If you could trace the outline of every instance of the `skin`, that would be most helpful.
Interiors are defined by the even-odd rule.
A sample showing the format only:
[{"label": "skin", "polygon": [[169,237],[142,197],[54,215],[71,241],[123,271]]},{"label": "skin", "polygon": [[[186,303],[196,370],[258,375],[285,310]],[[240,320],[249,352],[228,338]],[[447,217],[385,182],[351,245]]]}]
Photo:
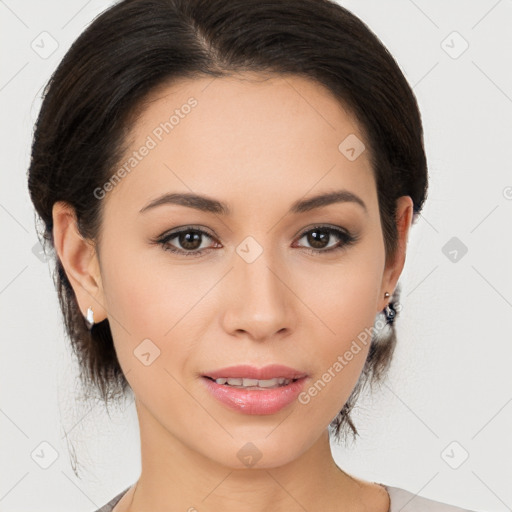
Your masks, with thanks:
[{"label": "skin", "polygon": [[[276,361],[309,373],[309,385],[318,380],[364,329],[373,327],[376,315],[388,302],[383,293],[393,291],[403,268],[413,205],[410,196],[399,197],[397,215],[399,242],[395,260],[386,261],[375,183],[367,150],[351,162],[337,147],[351,133],[364,140],[356,121],[322,85],[298,76],[269,76],[244,74],[230,77],[187,79],[156,90],[134,123],[127,155],[141,147],[151,131],[192,96],[199,102],[102,201],[104,210],[99,246],[78,236],[72,208],[57,202],[53,209],[55,246],[84,314],[92,305],[96,323],[108,317],[120,364],[135,394],[141,441],[142,472],[138,481],[115,507],[114,512],[149,510],[258,511],[335,510],[387,512],[390,500],[383,487],[342,472],[332,458],[327,428],[354,389],[368,353],[369,343],[306,405],[296,402],[273,415],[247,415],[227,408],[208,393],[200,376],[210,370],[245,362],[259,367]],[[209,231],[213,238],[203,237],[199,248],[213,247],[198,258],[175,254],[150,241],[174,229],[191,225]],[[139,209],[164,192],[194,192],[226,202],[232,210],[231,216],[202,212],[189,207],[169,204],[140,213]],[[341,228],[359,236],[355,243],[329,253],[310,254],[312,239],[300,235],[318,223]],[[342,188],[351,191],[365,202],[367,211],[354,202],[337,203],[300,214],[287,213],[293,201]],[[132,353],[144,339],[149,339],[160,349],[160,356],[147,367]],[[235,250],[248,235],[254,238],[264,251],[253,263],[247,263]],[[252,442],[263,456],[255,466],[246,468],[236,455],[247,442]],[[341,240],[331,233],[329,248]],[[176,237],[170,244],[186,252]]]}]

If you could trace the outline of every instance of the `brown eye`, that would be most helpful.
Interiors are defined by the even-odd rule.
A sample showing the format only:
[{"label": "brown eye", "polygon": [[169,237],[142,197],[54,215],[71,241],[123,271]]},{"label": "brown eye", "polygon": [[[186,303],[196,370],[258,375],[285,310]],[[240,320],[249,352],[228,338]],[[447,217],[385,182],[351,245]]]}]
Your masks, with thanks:
[{"label": "brown eye", "polygon": [[323,229],[316,229],[311,231],[306,235],[307,241],[313,248],[317,249],[321,249],[325,248],[327,244],[331,237],[331,235],[327,230]]},{"label": "brown eye", "polygon": [[[316,226],[302,234],[299,240],[305,238],[310,247],[305,247],[305,249],[313,253],[323,253],[335,250],[342,249],[356,241],[356,238],[348,233],[340,229],[324,226]],[[331,244],[330,243],[333,238],[335,243],[337,238],[339,243]]]},{"label": "brown eye", "polygon": [[191,250],[195,250],[199,248],[201,244],[201,240],[202,236],[201,233],[188,231],[189,232],[180,232],[177,237],[178,242],[184,249]]},{"label": "brown eye", "polygon": [[157,243],[161,244],[164,250],[169,251],[186,256],[199,256],[213,247],[203,246],[204,238],[213,240],[213,237],[204,231],[199,229],[187,227],[188,228],[168,234],[158,240]]}]

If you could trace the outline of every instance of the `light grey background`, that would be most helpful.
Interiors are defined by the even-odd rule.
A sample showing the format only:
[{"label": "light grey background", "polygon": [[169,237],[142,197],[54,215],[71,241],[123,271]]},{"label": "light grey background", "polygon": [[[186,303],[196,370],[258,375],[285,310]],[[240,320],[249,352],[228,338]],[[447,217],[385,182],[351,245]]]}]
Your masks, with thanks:
[{"label": "light grey background", "polygon": [[[512,380],[511,376],[512,264],[512,1],[342,0],[342,4],[364,20],[390,50],[413,87],[422,112],[431,186],[423,215],[412,229],[406,266],[401,279],[403,311],[398,322],[399,342],[389,378],[378,393],[362,398],[354,418],[362,436],[354,446],[333,448],[337,462],[344,470],[362,478],[404,488],[420,495],[480,511],[503,511],[512,509]],[[134,407],[128,400],[126,409],[107,415],[100,404],[91,409],[76,396],[76,366],[70,354],[48,265],[38,257],[33,212],[26,185],[32,128],[40,105],[40,91],[74,39],[110,2],[98,0],[44,1],[0,1],[1,68],[0,72],[1,144],[0,222],[2,243],[0,277],[1,350],[0,371],[0,511],[93,511],[137,479],[140,467],[138,429]],[[79,463],[80,479],[71,470],[75,456]]]}]

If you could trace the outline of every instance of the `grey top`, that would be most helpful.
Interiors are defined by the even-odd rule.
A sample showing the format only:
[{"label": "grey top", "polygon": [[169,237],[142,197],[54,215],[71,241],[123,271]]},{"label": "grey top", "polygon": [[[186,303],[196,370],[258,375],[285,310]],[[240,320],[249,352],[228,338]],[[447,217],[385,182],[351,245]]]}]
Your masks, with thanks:
[{"label": "grey top", "polygon": [[[386,489],[390,497],[391,504],[389,512],[475,512],[470,510],[443,503],[419,496],[404,489],[378,483]],[[115,505],[119,502],[122,497],[130,488],[130,486],[116,496],[102,507],[94,512],[112,512]]]}]

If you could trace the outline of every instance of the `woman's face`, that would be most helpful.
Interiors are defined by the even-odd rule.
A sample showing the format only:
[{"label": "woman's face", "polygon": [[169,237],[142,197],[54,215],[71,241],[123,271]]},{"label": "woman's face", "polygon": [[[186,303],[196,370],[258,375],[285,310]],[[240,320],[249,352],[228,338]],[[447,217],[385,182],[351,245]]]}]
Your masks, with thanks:
[{"label": "woman's face", "polygon": [[[258,467],[273,467],[292,461],[314,444],[343,406],[356,383],[368,353],[370,328],[386,303],[384,291],[392,292],[401,269],[386,268],[376,186],[361,133],[353,120],[324,87],[303,78],[278,76],[265,80],[247,74],[239,77],[183,80],[155,93],[133,126],[129,148],[119,166],[118,181],[105,186],[103,221],[99,251],[101,291],[97,298],[106,308],[120,364],[135,394],[142,434],[148,441],[183,446],[211,460],[230,467],[245,467],[247,454],[259,457]],[[286,365],[307,375],[290,403],[280,402],[285,392],[229,389],[226,403],[212,395],[213,381],[204,376],[231,365],[249,365],[259,368],[272,364]],[[167,193],[206,196],[211,202],[193,200],[187,205],[163,201],[150,205]],[[343,191],[354,196],[324,205],[306,202],[317,195]],[[278,403],[265,410],[254,393],[271,393]],[[230,212],[219,210],[217,202],[223,203]],[[407,197],[400,207],[413,205]],[[301,201],[306,206],[293,209]]]}]

